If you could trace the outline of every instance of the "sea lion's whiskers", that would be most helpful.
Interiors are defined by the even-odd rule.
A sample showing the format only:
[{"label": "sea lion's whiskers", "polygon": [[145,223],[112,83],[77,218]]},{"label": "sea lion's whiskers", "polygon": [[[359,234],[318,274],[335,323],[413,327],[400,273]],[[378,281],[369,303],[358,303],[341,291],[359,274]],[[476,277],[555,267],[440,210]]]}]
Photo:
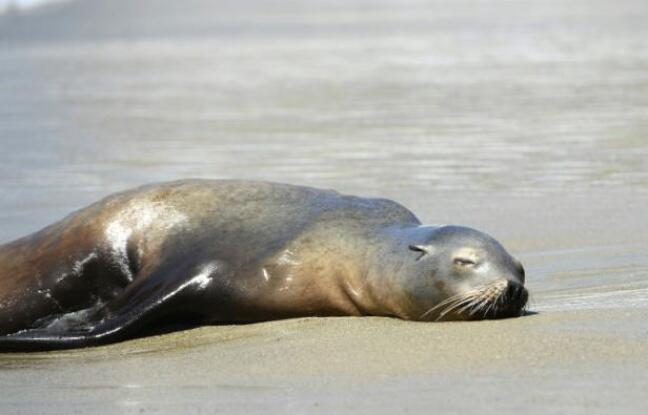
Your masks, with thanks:
[{"label": "sea lion's whiskers", "polygon": [[509,290],[505,289],[504,288],[494,300],[490,306],[484,311],[484,317],[485,317],[492,311],[493,311],[497,310],[499,306],[505,304],[509,297]]},{"label": "sea lion's whiskers", "polygon": [[492,302],[491,300],[490,304],[484,309],[483,314],[484,318],[493,310],[497,309],[501,300],[506,296],[506,293],[498,295]]},{"label": "sea lion's whiskers", "polygon": [[432,312],[437,309],[448,304],[449,303],[454,301],[458,299],[461,295],[455,295],[445,300],[434,306],[433,306],[427,310],[419,316],[418,320],[422,320],[424,318]]},{"label": "sea lion's whiskers", "polygon": [[434,321],[438,321],[440,320],[447,314],[456,308],[460,306],[466,302],[471,300],[469,299],[464,298],[456,301],[442,310]]},{"label": "sea lion's whiskers", "polygon": [[472,290],[471,301],[456,311],[462,313],[471,309],[479,304],[483,301],[483,296],[485,291],[487,287],[482,286]]},{"label": "sea lion's whiskers", "polygon": [[458,307],[462,306],[464,304],[473,300],[473,296],[469,297],[468,297],[460,299],[447,306],[445,309],[440,312],[440,317],[441,317],[452,311]]},{"label": "sea lion's whiskers", "polygon": [[421,320],[428,316],[429,314],[438,309],[449,304],[451,304],[455,301],[457,301],[461,300],[460,296],[455,296],[445,300],[437,305],[433,306],[419,316],[418,320]]},{"label": "sea lion's whiskers", "polygon": [[[487,287],[482,286],[474,289],[469,292],[468,300],[471,300],[467,302],[463,301],[457,306],[462,306],[457,311],[458,313],[462,313],[470,309],[480,302],[482,298],[484,292]],[[451,311],[446,309],[443,314],[444,315]]]},{"label": "sea lion's whiskers", "polygon": [[478,295],[474,296],[473,300],[457,311],[460,313],[462,313],[473,308],[479,303],[482,301],[482,292]]},{"label": "sea lion's whiskers", "polygon": [[470,313],[471,316],[478,313],[480,311],[489,303],[489,296],[484,293],[481,295],[479,303],[478,301],[471,310]]},{"label": "sea lion's whiskers", "polygon": [[432,307],[422,314],[418,317],[419,321],[437,309],[447,305],[454,302],[454,301],[463,299],[466,296],[471,294],[473,290],[467,292],[454,295],[442,301],[438,304]]},{"label": "sea lion's whiskers", "polygon": [[435,321],[439,320],[447,314],[459,307],[460,307],[475,300],[479,294],[480,293],[473,293],[471,292],[470,294],[445,308],[440,314]]}]

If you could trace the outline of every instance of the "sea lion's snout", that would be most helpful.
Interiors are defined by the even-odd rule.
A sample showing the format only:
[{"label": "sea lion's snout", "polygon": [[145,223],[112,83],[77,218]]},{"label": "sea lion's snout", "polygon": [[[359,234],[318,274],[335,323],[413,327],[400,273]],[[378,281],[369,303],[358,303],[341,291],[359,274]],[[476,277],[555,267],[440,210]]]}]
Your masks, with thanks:
[{"label": "sea lion's snout", "polygon": [[501,295],[500,306],[495,308],[492,316],[486,315],[486,318],[499,318],[516,317],[522,315],[528,300],[528,292],[522,283],[515,281],[508,280],[506,288]]},{"label": "sea lion's snout", "polygon": [[474,299],[467,307],[460,309],[459,317],[467,320],[494,319],[517,317],[522,315],[528,299],[528,292],[521,282],[509,279],[499,279],[492,283],[485,286],[479,287],[473,295]]},{"label": "sea lion's snout", "polygon": [[525,270],[521,262],[514,258],[513,257],[514,269],[513,276],[515,278],[507,280],[507,286],[505,292],[502,293],[504,304],[501,311],[501,315],[490,317],[491,318],[497,318],[514,317],[523,315],[529,296],[528,290],[524,287],[526,275]]}]

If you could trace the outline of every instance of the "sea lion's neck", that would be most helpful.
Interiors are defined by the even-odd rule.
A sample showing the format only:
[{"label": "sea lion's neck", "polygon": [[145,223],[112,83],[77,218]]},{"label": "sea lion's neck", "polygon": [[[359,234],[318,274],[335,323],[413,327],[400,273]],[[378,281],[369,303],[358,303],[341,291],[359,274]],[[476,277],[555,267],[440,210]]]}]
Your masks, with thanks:
[{"label": "sea lion's neck", "polygon": [[368,239],[356,245],[366,247],[365,251],[355,253],[359,259],[356,272],[341,278],[339,283],[344,284],[345,291],[361,314],[395,316],[406,319],[410,319],[412,315],[418,311],[417,307],[411,303],[403,290],[403,278],[407,278],[406,273],[411,272],[411,263],[416,260],[416,253],[409,250],[410,245],[423,243],[428,239],[430,234],[436,227],[432,226],[400,226],[386,227],[363,237]]}]

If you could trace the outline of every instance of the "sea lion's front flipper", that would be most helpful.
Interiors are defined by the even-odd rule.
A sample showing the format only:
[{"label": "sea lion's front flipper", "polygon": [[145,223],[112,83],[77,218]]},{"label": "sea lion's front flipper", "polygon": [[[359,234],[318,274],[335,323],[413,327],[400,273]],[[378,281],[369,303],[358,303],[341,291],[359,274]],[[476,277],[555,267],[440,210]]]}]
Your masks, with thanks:
[{"label": "sea lion's front flipper", "polygon": [[136,335],[147,323],[177,312],[193,312],[200,314],[201,295],[211,288],[214,278],[222,269],[218,263],[210,263],[200,267],[183,267],[172,272],[165,272],[163,267],[143,278],[139,278],[120,295],[106,304],[55,316],[51,316],[36,324],[36,327],[20,331],[16,333],[0,336],[0,352],[42,351],[60,349],[67,349],[93,346],[121,341]]}]

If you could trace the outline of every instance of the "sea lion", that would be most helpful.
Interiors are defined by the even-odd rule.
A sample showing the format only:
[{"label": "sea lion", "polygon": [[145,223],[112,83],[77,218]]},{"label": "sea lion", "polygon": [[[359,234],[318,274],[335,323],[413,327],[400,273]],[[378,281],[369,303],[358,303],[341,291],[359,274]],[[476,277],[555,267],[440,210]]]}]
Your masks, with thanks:
[{"label": "sea lion", "polygon": [[111,343],[135,336],[143,328],[153,326],[165,317],[181,315],[203,323],[241,323],[302,316],[393,316],[410,320],[466,320],[520,316],[528,299],[523,266],[494,239],[474,229],[456,226],[423,226],[413,213],[394,201],[343,195],[334,191],[276,183],[237,181],[187,180],[146,186],[112,195],[36,233],[0,247],[0,351],[18,351],[72,348]]}]

